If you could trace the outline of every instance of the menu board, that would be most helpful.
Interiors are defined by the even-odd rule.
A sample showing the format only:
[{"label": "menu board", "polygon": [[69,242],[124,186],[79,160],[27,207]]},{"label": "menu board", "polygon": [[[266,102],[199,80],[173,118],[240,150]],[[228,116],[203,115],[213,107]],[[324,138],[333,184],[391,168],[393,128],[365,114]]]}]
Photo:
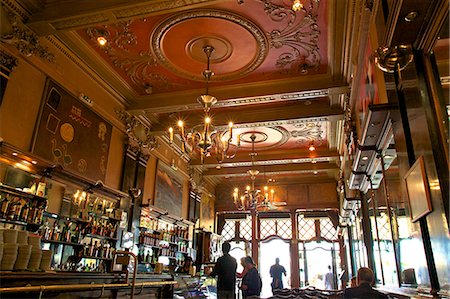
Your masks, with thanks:
[{"label": "menu board", "polygon": [[100,180],[104,181],[105,177],[111,136],[112,126],[97,114],[91,110],[77,98],[70,94],[53,81],[48,80],[43,96],[41,111],[36,128],[32,151],[39,156],[62,166],[92,180]]}]

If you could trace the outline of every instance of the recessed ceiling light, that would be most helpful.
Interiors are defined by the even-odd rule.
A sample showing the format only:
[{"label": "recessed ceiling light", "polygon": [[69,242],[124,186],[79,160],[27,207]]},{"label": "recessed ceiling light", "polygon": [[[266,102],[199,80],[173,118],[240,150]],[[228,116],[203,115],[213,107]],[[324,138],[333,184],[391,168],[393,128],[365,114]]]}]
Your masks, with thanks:
[{"label": "recessed ceiling light", "polygon": [[312,143],[309,147],[309,151],[315,151],[315,148],[313,144]]},{"label": "recessed ceiling light", "polygon": [[389,155],[385,155],[387,156],[384,156],[384,158],[389,159],[393,158],[393,157]]},{"label": "recessed ceiling light", "polygon": [[313,172],[315,176],[316,175],[318,174],[318,171],[315,171]]},{"label": "recessed ceiling light", "polygon": [[30,162],[35,165],[37,164],[37,161],[33,160]]},{"label": "recessed ceiling light", "polygon": [[18,156],[18,153],[14,152],[11,154],[14,156]]},{"label": "recessed ceiling light", "polygon": [[412,11],[408,13],[404,18],[405,21],[409,23],[414,21],[419,15],[420,14],[416,11]]},{"label": "recessed ceiling light", "polygon": [[370,159],[366,156],[365,156],[361,158],[363,159],[362,160],[366,161],[366,160]]},{"label": "recessed ceiling light", "polygon": [[311,162],[311,163],[316,164],[317,162],[317,161],[313,159]]},{"label": "recessed ceiling light", "polygon": [[370,124],[372,127],[376,126],[380,124],[380,122],[376,121],[375,121]]}]

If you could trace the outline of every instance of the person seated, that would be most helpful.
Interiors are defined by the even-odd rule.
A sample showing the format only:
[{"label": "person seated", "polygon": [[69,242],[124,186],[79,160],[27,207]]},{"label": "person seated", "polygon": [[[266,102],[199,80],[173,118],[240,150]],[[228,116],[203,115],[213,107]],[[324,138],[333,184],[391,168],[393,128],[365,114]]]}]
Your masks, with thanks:
[{"label": "person seated", "polygon": [[357,287],[357,283],[356,276],[353,276],[350,281],[350,287],[352,288]]},{"label": "person seated", "polygon": [[343,295],[344,298],[388,298],[388,296],[384,294],[373,289],[372,285],[374,281],[374,273],[370,268],[362,267],[357,272],[357,287],[353,287],[345,289]]},{"label": "person seated", "polygon": [[187,256],[184,261],[183,265],[177,267],[175,272],[177,273],[188,274],[192,265],[192,258],[189,256]]}]

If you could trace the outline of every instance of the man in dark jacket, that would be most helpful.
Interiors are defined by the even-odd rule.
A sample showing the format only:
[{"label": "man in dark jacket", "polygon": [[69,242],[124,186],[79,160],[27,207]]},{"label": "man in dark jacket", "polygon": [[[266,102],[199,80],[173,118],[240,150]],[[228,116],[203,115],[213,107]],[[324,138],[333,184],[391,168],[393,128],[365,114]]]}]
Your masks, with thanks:
[{"label": "man in dark jacket", "polygon": [[234,299],[235,297],[236,274],[237,264],[236,259],[229,255],[230,248],[230,244],[227,242],[223,242],[222,248],[223,256],[218,259],[214,268],[210,275],[213,277],[217,276],[217,298],[222,299]]},{"label": "man in dark jacket", "polygon": [[358,270],[357,275],[357,287],[348,288],[344,290],[344,298],[379,298],[384,299],[389,297],[384,294],[373,289],[372,286],[374,280],[374,276],[373,271],[369,268],[363,267]]}]

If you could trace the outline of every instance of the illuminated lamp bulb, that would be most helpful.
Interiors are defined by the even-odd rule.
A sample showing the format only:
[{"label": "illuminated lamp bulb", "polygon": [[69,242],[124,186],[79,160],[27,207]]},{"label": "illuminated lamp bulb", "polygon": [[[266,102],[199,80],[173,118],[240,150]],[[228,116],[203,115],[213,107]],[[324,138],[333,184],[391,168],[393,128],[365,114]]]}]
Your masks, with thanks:
[{"label": "illuminated lamp bulb", "polygon": [[303,5],[300,0],[294,0],[292,7],[292,10],[295,11],[300,11],[303,7]]},{"label": "illuminated lamp bulb", "polygon": [[182,120],[179,120],[177,123],[177,124],[179,127],[183,127],[184,123]]},{"label": "illuminated lamp bulb", "polygon": [[266,191],[268,191],[268,187],[266,186],[264,186],[264,191],[268,192]]},{"label": "illuminated lamp bulb", "polygon": [[97,41],[100,46],[102,46],[106,45],[107,41],[107,39],[103,36],[99,36],[98,38],[97,36]]},{"label": "illuminated lamp bulb", "polygon": [[236,193],[238,193],[239,189],[237,188],[235,188],[234,191]]},{"label": "illuminated lamp bulb", "polygon": [[309,147],[309,151],[312,151],[310,152],[315,151],[315,148],[313,144],[312,143]]},{"label": "illuminated lamp bulb", "polygon": [[211,118],[210,117],[206,117],[205,119],[205,123],[208,124],[212,123],[211,122]]},{"label": "illuminated lamp bulb", "polygon": [[250,186],[246,186],[246,190],[249,191],[250,191],[251,187]]}]

